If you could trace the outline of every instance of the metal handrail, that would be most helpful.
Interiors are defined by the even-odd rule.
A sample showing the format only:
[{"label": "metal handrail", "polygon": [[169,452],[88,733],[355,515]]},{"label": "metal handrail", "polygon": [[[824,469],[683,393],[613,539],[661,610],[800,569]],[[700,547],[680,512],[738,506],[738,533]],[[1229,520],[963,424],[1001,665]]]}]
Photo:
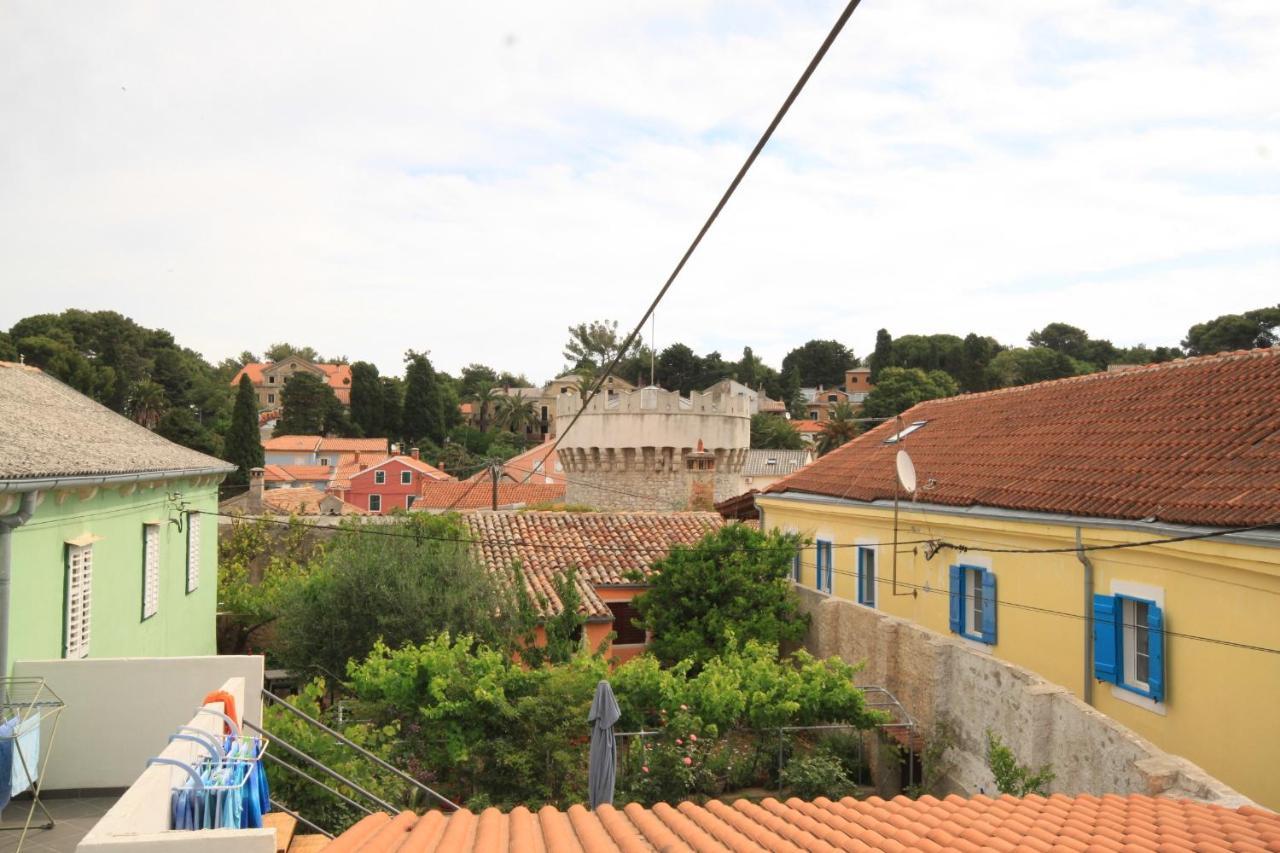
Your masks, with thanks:
[{"label": "metal handrail", "polygon": [[[371,792],[360,786],[293,746],[284,741],[277,736],[272,735],[273,741],[276,745],[295,755],[365,797],[374,802],[391,813],[399,813],[399,809]],[[268,734],[253,723],[245,721],[244,726],[264,735]]]},{"label": "metal handrail", "polygon": [[449,808],[455,811],[461,809],[458,805],[423,783],[415,779],[368,750],[353,742],[338,732],[312,717],[264,688],[261,692],[262,696],[273,701],[292,713],[333,737],[343,744],[354,749],[359,753],[422,791],[434,797]]},{"label": "metal handrail", "polygon": [[322,828],[305,818],[300,814],[290,809],[281,803],[277,799],[269,798],[270,805],[277,810],[286,814],[320,834],[331,840],[335,837],[333,834]]},{"label": "metal handrail", "polygon": [[361,811],[368,816],[374,812],[362,804],[331,787],[302,770],[284,761],[274,754],[267,754],[265,757],[323,789]]}]

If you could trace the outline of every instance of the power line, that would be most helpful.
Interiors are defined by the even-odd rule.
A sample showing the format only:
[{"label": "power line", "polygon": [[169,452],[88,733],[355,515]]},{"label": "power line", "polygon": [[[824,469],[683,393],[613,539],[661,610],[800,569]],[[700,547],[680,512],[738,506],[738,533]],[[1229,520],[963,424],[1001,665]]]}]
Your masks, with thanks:
[{"label": "power line", "polygon": [[633,330],[629,334],[603,373],[597,377],[590,391],[564,430],[559,432],[552,448],[553,453],[579,419],[641,332],[645,323],[651,316],[718,217],[778,127],[858,5],[861,0],[850,0],[781,106],[751,151],[724,193]]},{"label": "power line", "polygon": [[[1262,646],[1236,641],[1179,632],[1162,629],[1162,633],[1166,636],[1248,650],[1280,655],[1280,649]],[[1002,598],[995,602],[997,607],[1004,606],[1016,609],[1069,618],[1087,622],[1090,617],[1080,614],[1009,601]],[[947,590],[943,590],[912,583],[899,579],[895,582],[900,586],[933,594],[950,597],[951,593]],[[832,568],[833,573],[856,578],[859,573]],[[877,575],[875,582],[881,584],[891,584],[895,581],[891,578],[882,578]],[[802,562],[803,566],[814,566],[814,563]],[[889,611],[880,611],[893,616]]]},{"label": "power line", "polygon": [[973,547],[940,540],[937,545],[938,549],[947,548],[963,553],[969,551],[985,553],[1030,554],[1075,553],[1082,551],[1100,551],[1115,550],[1213,538],[1280,526],[1280,522],[1273,521],[1265,523],[1177,536],[1144,540],[1136,542],[1076,547],[1064,547],[1033,549]]}]

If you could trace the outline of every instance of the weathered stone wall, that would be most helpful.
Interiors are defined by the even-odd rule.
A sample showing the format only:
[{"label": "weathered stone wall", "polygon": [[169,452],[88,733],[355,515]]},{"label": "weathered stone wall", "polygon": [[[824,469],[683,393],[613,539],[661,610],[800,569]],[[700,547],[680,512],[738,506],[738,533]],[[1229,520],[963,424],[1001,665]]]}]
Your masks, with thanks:
[{"label": "weathered stone wall", "polygon": [[1134,793],[1192,798],[1232,806],[1251,802],[1186,759],[1168,753],[1082,702],[1063,687],[1048,683],[1033,673],[973,649],[965,643],[859,605],[800,588],[803,609],[813,617],[805,646],[817,656],[838,656],[850,663],[865,663],[857,678],[860,684],[882,686],[894,693],[927,737],[942,720],[954,727],[955,744],[943,758],[953,768],[943,785],[964,794],[996,794],[995,783],[985,763],[986,732],[989,728],[1013,751],[1019,763],[1036,767],[1050,763],[1057,775],[1050,790],[1070,794]]}]

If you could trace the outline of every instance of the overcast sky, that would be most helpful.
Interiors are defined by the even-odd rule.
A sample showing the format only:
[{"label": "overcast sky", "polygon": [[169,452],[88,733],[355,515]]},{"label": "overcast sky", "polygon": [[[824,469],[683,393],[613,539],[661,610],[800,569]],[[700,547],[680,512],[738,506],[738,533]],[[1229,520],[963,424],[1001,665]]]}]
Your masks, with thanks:
[{"label": "overcast sky", "polygon": [[[839,13],[843,0],[449,3],[3,2],[0,19],[0,329],[29,314],[75,308],[112,309],[166,330],[213,360],[284,339],[400,372],[405,348],[429,350],[438,367],[452,371],[473,360],[547,379],[559,369],[567,325],[601,317],[633,326]],[[865,356],[881,326],[896,334],[978,331],[1015,344],[1049,321],[1068,321],[1118,343],[1176,344],[1192,322],[1280,301],[1280,1],[1128,2],[1101,0],[866,0],[657,314],[657,347],[677,341],[736,357],[747,344],[772,363],[809,337],[835,337]]]}]

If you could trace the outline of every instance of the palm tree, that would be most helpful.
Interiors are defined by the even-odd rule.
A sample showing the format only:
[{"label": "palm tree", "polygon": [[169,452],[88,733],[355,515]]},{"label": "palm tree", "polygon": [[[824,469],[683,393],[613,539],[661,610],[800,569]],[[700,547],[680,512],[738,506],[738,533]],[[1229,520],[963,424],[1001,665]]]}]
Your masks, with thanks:
[{"label": "palm tree", "polygon": [[497,421],[499,425],[517,434],[523,435],[527,431],[531,431],[538,421],[535,403],[531,398],[524,397],[521,391],[514,395],[501,398],[498,403],[498,410]]},{"label": "palm tree", "polygon": [[150,429],[155,429],[168,406],[167,396],[163,387],[151,380],[143,380],[133,385],[128,402],[128,411],[134,421]]},{"label": "palm tree", "polygon": [[847,402],[839,402],[831,409],[828,420],[824,423],[818,447],[819,454],[822,455],[843,445],[856,436],[860,431],[860,424],[857,419],[857,412],[852,405]]},{"label": "palm tree", "polygon": [[477,388],[474,393],[469,396],[467,401],[472,403],[476,406],[478,418],[478,427],[482,433],[486,431],[489,423],[489,415],[491,410],[497,407],[500,397],[495,385],[491,383],[482,383]]}]

